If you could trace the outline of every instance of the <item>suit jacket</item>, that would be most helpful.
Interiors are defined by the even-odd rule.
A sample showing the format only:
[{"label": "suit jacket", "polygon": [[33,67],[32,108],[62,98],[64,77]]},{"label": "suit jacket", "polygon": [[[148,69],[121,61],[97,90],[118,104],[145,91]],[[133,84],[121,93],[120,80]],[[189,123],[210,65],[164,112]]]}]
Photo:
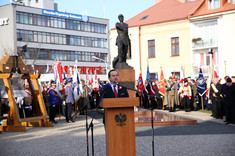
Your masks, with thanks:
[{"label": "suit jacket", "polygon": [[[104,90],[100,92],[102,93],[100,94],[102,98],[102,94],[103,96],[103,98],[115,98],[114,91],[113,93],[112,87],[110,83],[109,83],[104,86]],[[127,97],[129,97],[129,95],[126,88],[121,86],[118,86],[118,98]],[[105,125],[105,112],[103,115],[103,122]],[[100,103],[102,99],[101,97],[99,103]]]},{"label": "suit jacket", "polygon": [[[106,84],[105,88],[102,94],[101,95],[104,93],[103,99],[104,98],[115,98],[115,96],[110,83],[109,83],[107,84]],[[129,97],[129,95],[126,88],[118,85],[118,97]]]}]

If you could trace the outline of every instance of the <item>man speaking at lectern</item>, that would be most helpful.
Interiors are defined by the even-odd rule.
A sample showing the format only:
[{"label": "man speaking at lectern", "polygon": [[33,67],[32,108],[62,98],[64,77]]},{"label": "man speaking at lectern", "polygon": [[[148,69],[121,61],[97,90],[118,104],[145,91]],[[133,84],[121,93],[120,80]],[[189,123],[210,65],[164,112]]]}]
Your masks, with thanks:
[{"label": "man speaking at lectern", "polygon": [[[113,69],[109,71],[108,75],[109,83],[108,83],[103,87],[104,89],[101,93],[101,98],[102,96],[103,94],[103,98],[116,98],[125,97],[129,97],[129,95],[126,88],[121,86],[118,86],[117,83],[119,79],[119,73],[115,70]],[[103,118],[103,122],[105,125],[105,114],[104,112]],[[101,100],[103,99],[99,99]]]},{"label": "man speaking at lectern", "polygon": [[103,98],[116,98],[125,97],[129,97],[129,95],[126,88],[118,85],[117,82],[118,84],[119,77],[119,73],[115,70],[113,69],[109,71],[108,75],[109,83],[107,83],[104,90],[104,94]]}]

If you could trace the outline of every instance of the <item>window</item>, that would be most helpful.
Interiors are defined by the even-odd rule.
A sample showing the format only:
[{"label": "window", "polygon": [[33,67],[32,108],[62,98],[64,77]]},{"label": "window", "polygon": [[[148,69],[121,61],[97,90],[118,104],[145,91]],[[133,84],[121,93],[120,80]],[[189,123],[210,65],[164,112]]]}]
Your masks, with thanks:
[{"label": "window", "polygon": [[220,0],[209,0],[208,3],[208,9],[210,10],[220,8]]},{"label": "window", "polygon": [[145,20],[148,16],[149,15],[146,15],[144,16],[139,20]]},{"label": "window", "polygon": [[171,56],[179,56],[179,37],[174,37],[172,38],[171,39]]},{"label": "window", "polygon": [[148,57],[151,58],[155,57],[155,40],[148,40]]}]

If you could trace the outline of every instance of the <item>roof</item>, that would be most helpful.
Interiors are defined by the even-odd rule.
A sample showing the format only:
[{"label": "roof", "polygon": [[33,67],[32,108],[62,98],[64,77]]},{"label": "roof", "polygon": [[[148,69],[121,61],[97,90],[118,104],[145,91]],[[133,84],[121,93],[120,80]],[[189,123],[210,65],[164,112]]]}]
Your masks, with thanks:
[{"label": "roof", "polygon": [[131,27],[142,25],[148,25],[153,24],[166,22],[184,19],[187,19],[192,13],[196,11],[198,7],[202,4],[204,0],[197,0],[195,1],[182,3],[177,0],[162,0],[162,1],[156,4],[140,13],[125,22],[126,23]]},{"label": "roof", "polygon": [[193,17],[201,16],[206,15],[218,13],[224,12],[228,11],[235,10],[235,4],[231,4],[233,3],[233,0],[230,1],[230,3],[228,3],[228,0],[221,0],[220,7],[221,8],[213,9],[209,10],[208,7],[208,0],[204,0],[202,4],[198,9],[192,16]]}]

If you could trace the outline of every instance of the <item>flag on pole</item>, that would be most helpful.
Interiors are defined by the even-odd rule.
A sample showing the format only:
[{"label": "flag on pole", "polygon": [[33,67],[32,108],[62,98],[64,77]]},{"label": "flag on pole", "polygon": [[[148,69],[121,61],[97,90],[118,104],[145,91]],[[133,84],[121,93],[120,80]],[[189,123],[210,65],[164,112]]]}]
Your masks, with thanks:
[{"label": "flag on pole", "polygon": [[67,68],[67,78],[71,77],[69,76],[70,72],[70,65],[68,65]]},{"label": "flag on pole", "polygon": [[207,81],[207,86],[206,95],[209,99],[209,92],[212,79],[213,75],[213,69],[211,68],[209,68],[208,78]]},{"label": "flag on pole", "polygon": [[173,74],[173,81],[175,82],[176,81],[175,72]]},{"label": "flag on pole", "polygon": [[216,78],[218,78],[217,73],[214,69],[213,77]]},{"label": "flag on pole", "polygon": [[77,100],[81,94],[80,93],[80,77],[79,79],[80,75],[76,67],[75,69],[77,70],[74,70],[73,80],[74,84],[73,82],[74,90],[74,97],[76,101],[77,101]]},{"label": "flag on pole", "polygon": [[155,76],[155,80],[159,81],[158,80],[158,72],[156,72]]},{"label": "flag on pole", "polygon": [[143,91],[144,87],[142,76],[141,72],[139,75],[137,87],[137,90],[141,92]]},{"label": "flag on pole", "polygon": [[200,67],[198,80],[197,87],[198,93],[201,97],[202,96],[206,93],[207,89],[207,88],[204,77],[203,76],[202,70]]},{"label": "flag on pole", "polygon": [[86,68],[86,81],[90,80],[89,79],[89,77],[88,70],[90,69]]},{"label": "flag on pole", "polygon": [[63,66],[62,67],[63,79],[66,79],[65,70],[65,68],[67,67]]},{"label": "flag on pole", "polygon": [[49,73],[49,65],[47,64],[46,74],[47,73]]},{"label": "flag on pole", "polygon": [[64,91],[64,86],[61,84],[63,84],[62,73],[62,69],[61,62],[59,61],[57,61],[57,71],[56,72],[57,74],[55,82],[56,81],[57,88],[58,86],[59,91],[63,91],[64,93],[65,89]]},{"label": "flag on pole", "polygon": [[161,68],[160,82],[159,85],[159,93],[163,95],[165,95],[165,89],[162,87],[165,85],[165,81],[163,71]]},{"label": "flag on pole", "polygon": [[97,73],[95,69],[95,78],[93,88],[95,91],[99,90],[99,86],[98,82]]},{"label": "flag on pole", "polygon": [[146,79],[150,84],[151,82],[151,80],[149,70],[149,64],[147,64],[147,72]]},{"label": "flag on pole", "polygon": [[90,71],[91,81],[90,79],[91,85],[92,88],[94,84],[93,76],[92,75],[92,71]]}]

